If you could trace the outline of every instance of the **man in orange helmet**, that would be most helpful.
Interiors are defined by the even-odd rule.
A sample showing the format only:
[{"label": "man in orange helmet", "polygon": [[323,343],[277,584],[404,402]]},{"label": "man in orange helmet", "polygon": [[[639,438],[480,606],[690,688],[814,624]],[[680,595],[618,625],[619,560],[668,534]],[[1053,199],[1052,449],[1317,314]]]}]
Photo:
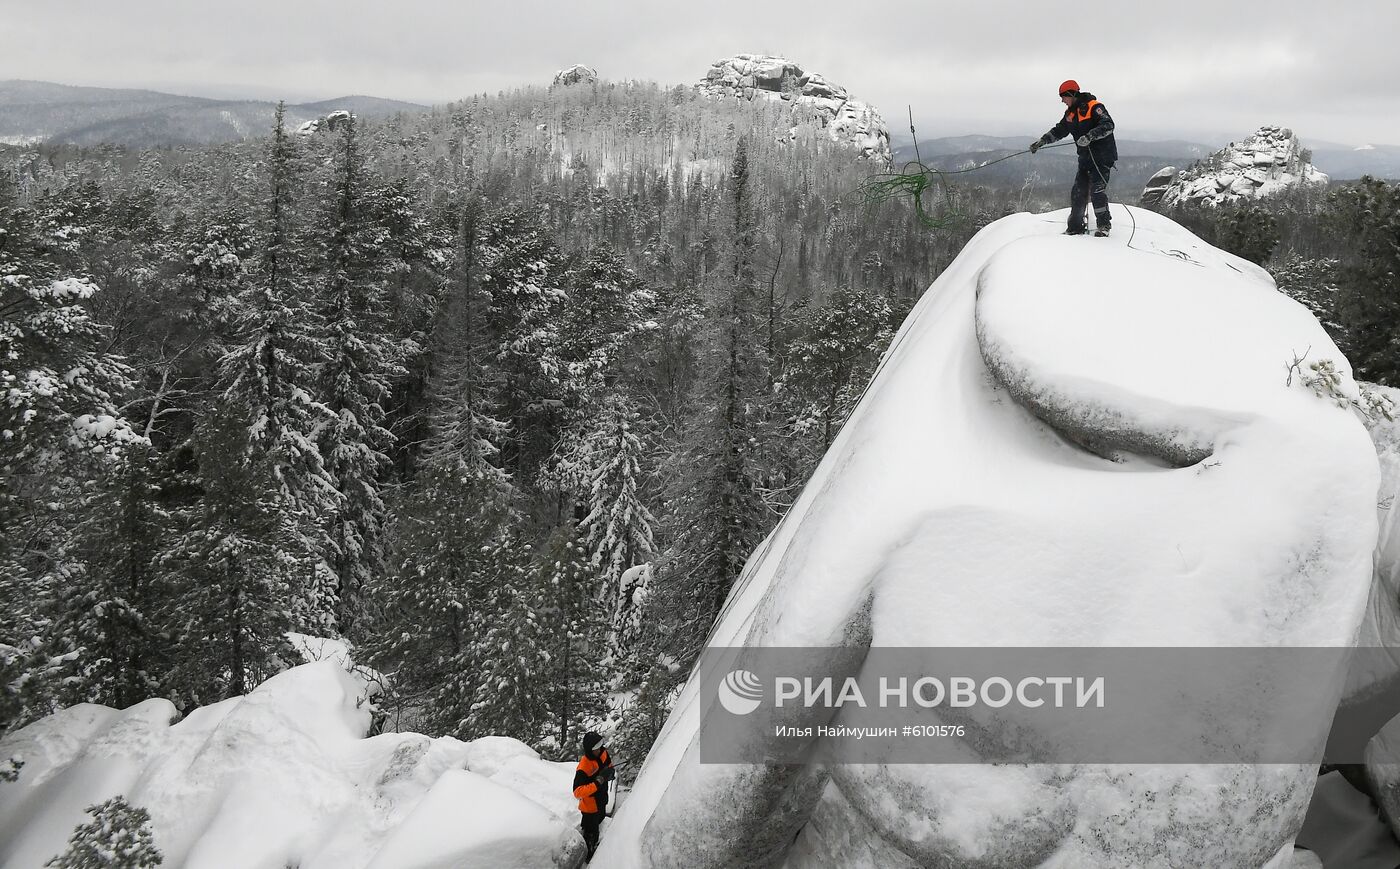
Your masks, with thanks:
[{"label": "man in orange helmet", "polygon": [[1114,135],[1114,124],[1105,107],[1090,93],[1081,91],[1076,80],[1067,80],[1060,85],[1059,95],[1067,110],[1061,121],[1029,146],[1033,154],[1042,146],[1068,136],[1074,137],[1078,154],[1078,168],[1071,192],[1071,203],[1066,234],[1077,235],[1086,233],[1086,206],[1092,201],[1097,227],[1094,236],[1107,237],[1112,226],[1106,190],[1109,174],[1118,157]]},{"label": "man in orange helmet", "polygon": [[581,813],[581,829],[587,848],[587,858],[591,859],[598,845],[601,823],[605,816],[608,799],[608,784],[615,776],[612,760],[599,733],[589,731],[583,738],[583,754],[577,765],[573,785],[573,794],[579,801],[578,806]]}]

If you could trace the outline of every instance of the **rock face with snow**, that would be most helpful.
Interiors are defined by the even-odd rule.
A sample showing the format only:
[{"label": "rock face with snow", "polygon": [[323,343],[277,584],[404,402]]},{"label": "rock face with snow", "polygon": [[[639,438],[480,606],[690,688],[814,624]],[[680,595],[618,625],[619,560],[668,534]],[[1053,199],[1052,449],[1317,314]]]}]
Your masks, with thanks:
[{"label": "rock face with snow", "polygon": [[305,869],[436,869],[447,866],[486,869],[573,869],[585,852],[571,790],[573,765],[547,762],[519,741],[492,737],[468,743],[410,733],[387,733],[365,739],[371,716],[363,701],[366,682],[332,660],[298,666],[272,678],[247,695],[197,710],[172,725],[176,710],[165,700],[150,700],[121,711],[94,705],[70,707],[7,736],[0,744],[0,758],[23,760],[17,782],[0,782],[0,868],[34,869],[61,852],[86,808],[117,794],[150,812],[155,844],[167,865],[196,869],[258,869],[293,865]]},{"label": "rock face with snow", "polygon": [[[784,521],[751,557],[711,638],[712,647],[816,647],[857,655],[869,647],[1349,646],[1367,602],[1376,532],[1377,462],[1370,438],[1353,413],[1284,375],[1296,355],[1333,362],[1341,395],[1357,395],[1346,362],[1316,320],[1253,264],[1207,245],[1164,216],[1137,209],[1134,243],[1060,236],[1065,214],[1012,215],[980,231],[911,312],[862,400]],[[1044,869],[1286,866],[1315,781],[1316,764],[1047,765],[982,763],[978,740],[956,741],[968,763],[776,766],[699,763],[700,721],[719,700],[699,692],[719,679],[699,673],[690,679],[594,862],[619,869],[671,867],[1040,867]],[[1181,709],[1182,730],[1210,742],[1223,721],[1265,723],[1297,714],[1269,693]],[[1341,684],[1306,719],[1319,751]]]},{"label": "rock face with snow", "polygon": [[309,120],[300,125],[296,131],[298,135],[307,136],[313,135],[322,130],[335,131],[353,118],[353,114],[347,110],[335,110],[322,117]]},{"label": "rock face with snow", "polygon": [[598,80],[598,75],[595,69],[581,64],[577,64],[565,69],[557,71],[552,82],[552,87],[567,87],[572,85],[593,83]]},{"label": "rock face with snow", "polygon": [[851,98],[846,89],[786,58],[766,55],[740,54],[714,62],[698,88],[705,94],[716,97],[735,97],[749,100],[764,99],[789,102],[795,118],[813,118],[826,129],[832,139],[858,149],[863,156],[888,162],[891,157],[888,128],[876,107]]},{"label": "rock face with snow", "polygon": [[1330,180],[1307,160],[1298,139],[1290,129],[1265,125],[1242,142],[1232,144],[1179,173],[1174,167],[1164,168],[1150,179],[1142,194],[1142,204],[1160,204],[1166,206],[1195,203],[1219,205],[1271,196],[1301,185],[1324,185]]},{"label": "rock face with snow", "polygon": [[1176,180],[1178,175],[1178,169],[1174,166],[1167,166],[1155,173],[1147,182],[1141,195],[1140,201],[1144,205],[1150,205],[1160,203],[1168,190]]}]

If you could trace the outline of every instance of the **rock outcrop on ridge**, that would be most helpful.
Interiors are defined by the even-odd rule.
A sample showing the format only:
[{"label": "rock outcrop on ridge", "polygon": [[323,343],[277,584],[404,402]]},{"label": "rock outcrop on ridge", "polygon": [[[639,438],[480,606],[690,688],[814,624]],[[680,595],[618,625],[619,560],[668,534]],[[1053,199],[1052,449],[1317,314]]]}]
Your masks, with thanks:
[{"label": "rock outcrop on ridge", "polygon": [[1219,205],[1271,196],[1301,185],[1325,185],[1330,179],[1312,165],[1298,139],[1290,129],[1265,125],[1242,142],[1234,143],[1190,167],[1179,171],[1174,167],[1165,167],[1148,180],[1141,197],[1142,204],[1168,206],[1196,203]]},{"label": "rock outcrop on ridge", "polygon": [[891,158],[888,129],[878,109],[866,103],[852,99],[845,88],[783,57],[764,55],[741,54],[715,61],[697,88],[709,96],[788,101],[795,117],[815,118],[834,140],[858,149],[862,156],[887,161]]},{"label": "rock outcrop on ridge", "polygon": [[552,82],[552,87],[566,87],[574,85],[592,83],[598,81],[598,74],[595,69],[581,64],[576,64],[568,68],[557,71]]},{"label": "rock outcrop on ridge", "polygon": [[300,125],[296,131],[297,135],[308,136],[313,135],[323,130],[335,131],[341,127],[353,118],[353,114],[347,110],[335,110],[322,117],[309,120]]},{"label": "rock outcrop on ridge", "polygon": [[[1203,242],[1164,216],[1136,209],[1134,242],[1061,236],[1065,214],[1011,215],[982,230],[922,298],[902,327],[865,395],[785,519],[750,558],[709,641],[710,648],[834,650],[846,655],[900,648],[997,650],[1331,647],[1343,662],[1365,613],[1377,537],[1375,448],[1347,402],[1360,396],[1344,358],[1309,311],[1280,293],[1264,270]],[[932,724],[968,721],[968,737],[945,736],[963,763],[834,762],[797,766],[701,762],[706,724],[725,712],[721,678],[728,670],[707,653],[680,697],[594,861],[620,869],[782,867],[1022,866],[1043,869],[1120,869],[1132,866],[1286,867],[1316,780],[1316,760],[1277,763],[981,762],[1008,732],[1037,748],[1050,736],[1031,712],[933,709],[922,720]],[[1310,685],[1305,710],[1269,691],[1173,699],[1169,739],[1184,745],[1251,746],[1279,721],[1303,721],[1319,756],[1342,685],[1339,678]],[[1337,372],[1323,395],[1285,370],[1302,355]],[[851,745],[818,733],[807,747],[816,758]]]}]

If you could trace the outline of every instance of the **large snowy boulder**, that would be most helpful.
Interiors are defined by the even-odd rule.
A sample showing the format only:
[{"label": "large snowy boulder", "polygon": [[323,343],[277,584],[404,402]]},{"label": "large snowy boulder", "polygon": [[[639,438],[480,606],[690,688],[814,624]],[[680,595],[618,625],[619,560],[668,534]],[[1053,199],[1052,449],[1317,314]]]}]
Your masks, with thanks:
[{"label": "large snowy boulder", "polygon": [[[1060,236],[1065,214],[1013,215],[981,230],[911,312],[865,396],[785,520],[751,558],[713,633],[712,647],[826,647],[837,667],[866,647],[1349,647],[1366,605],[1376,534],[1377,461],[1363,424],[1337,401],[1358,394],[1345,360],[1308,311],[1278,292],[1266,272],[1210,246],[1165,217],[1134,208],[1135,230],[1106,240]],[[775,766],[700,762],[700,721],[717,702],[699,689],[719,680],[699,672],[687,684],[596,860],[612,867],[1083,867],[1278,867],[1287,865],[1315,780],[1316,764],[990,764],[971,740],[960,745],[969,763]],[[1295,719],[1301,713],[1267,693],[1182,712],[1193,737],[1210,742],[1212,719],[1223,729]],[[1303,715],[1319,753],[1341,678],[1316,687],[1325,696]],[[1320,395],[1303,384],[1299,357],[1336,369],[1335,395]]]},{"label": "large snowy boulder", "polygon": [[598,74],[595,69],[581,64],[576,64],[568,68],[557,71],[553,79],[551,87],[567,87],[580,84],[589,84],[598,82]]},{"label": "large snowy boulder", "polygon": [[368,683],[349,661],[325,660],[292,668],[260,685],[248,695],[198,709],[177,722],[174,708],[165,700],[150,700],[121,711],[94,705],[72,706],[0,740],[0,759],[22,759],[18,781],[0,783],[0,869],[34,869],[62,851],[74,827],[88,819],[84,809],[118,794],[150,813],[155,844],[167,865],[198,869],[258,869],[294,865],[304,869],[423,869],[441,866],[540,867],[577,866],[585,853],[570,792],[572,765],[546,762],[518,741],[494,737],[471,742],[392,732],[369,738]]},{"label": "large snowy boulder", "polygon": [[1194,203],[1216,205],[1252,200],[1275,195],[1300,186],[1328,184],[1328,176],[1315,168],[1306,155],[1297,137],[1287,128],[1266,125],[1241,142],[1233,143],[1181,172],[1172,167],[1163,168],[1149,180],[1141,196],[1142,203],[1169,206]]},{"label": "large snowy boulder", "polygon": [[852,99],[845,88],[783,57],[765,55],[741,54],[715,61],[697,88],[710,97],[734,97],[748,100],[763,99],[788,102],[794,121],[814,120],[826,130],[831,139],[857,149],[862,156],[888,162],[891,156],[888,129],[878,109],[866,103]]}]

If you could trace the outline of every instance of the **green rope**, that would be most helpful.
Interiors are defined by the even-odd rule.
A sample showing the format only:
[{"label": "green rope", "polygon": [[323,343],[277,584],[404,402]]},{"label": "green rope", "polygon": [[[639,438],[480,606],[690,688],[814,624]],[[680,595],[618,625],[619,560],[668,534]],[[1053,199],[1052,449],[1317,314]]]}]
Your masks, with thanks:
[{"label": "green rope", "polygon": [[[1018,156],[1031,152],[1027,149],[968,168],[955,170],[946,170],[930,167],[918,160],[907,163],[897,172],[878,173],[866,180],[856,192],[868,208],[907,196],[912,198],[917,216],[924,225],[934,229],[942,229],[957,225],[966,217],[956,211],[952,189],[946,177],[977,171]],[[947,213],[936,217],[930,214],[924,204],[923,193],[936,186],[941,188]],[[1042,146],[1049,148],[1072,144],[1072,141]]]}]

